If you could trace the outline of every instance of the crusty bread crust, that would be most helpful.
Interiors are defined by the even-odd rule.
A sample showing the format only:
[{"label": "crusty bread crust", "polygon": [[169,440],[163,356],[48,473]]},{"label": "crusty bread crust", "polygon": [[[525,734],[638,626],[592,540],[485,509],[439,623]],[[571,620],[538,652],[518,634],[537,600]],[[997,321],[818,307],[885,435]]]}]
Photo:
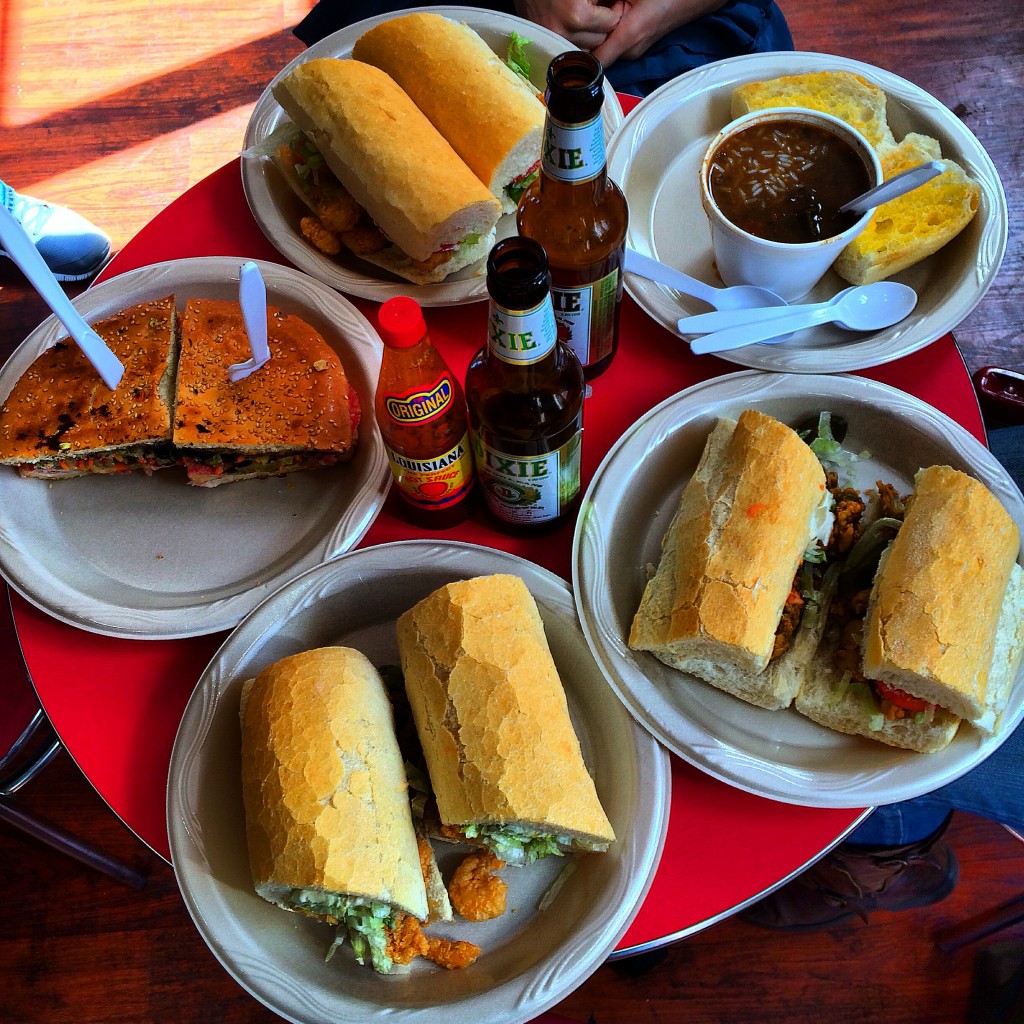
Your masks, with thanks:
[{"label": "crusty bread crust", "polygon": [[275,85],[272,93],[287,113],[317,146],[331,170],[389,238],[413,259],[425,260],[445,245],[457,245],[470,233],[485,235],[495,226],[502,209],[498,202],[397,84],[379,69],[355,60],[321,58],[302,63]]},{"label": "crusty bread crust", "polygon": [[545,109],[537,96],[470,27],[433,13],[419,12],[383,22],[362,35],[353,48],[354,58],[382,69],[399,84],[478,177],[502,203],[507,213],[516,207],[503,193],[506,185],[529,170],[540,158]]},{"label": "crusty bread crust", "polygon": [[329,646],[282,659],[245,684],[241,709],[242,741],[242,783],[250,864],[256,890],[274,902],[294,887],[372,898],[426,919],[427,901],[407,792],[407,781],[395,733],[391,707],[379,674],[365,656],[349,648]]},{"label": "crusty bread crust", "polygon": [[170,440],[176,348],[175,312],[173,295],[163,299],[141,303],[92,326],[124,365],[123,377],[114,392],[107,387],[76,344],[64,339],[42,353],[19,379],[0,410],[0,464],[20,464],[61,456],[106,452],[117,447]]},{"label": "crusty bread crust", "polygon": [[629,647],[650,652],[670,666],[694,673],[746,700],[773,708],[788,706],[794,691],[788,682],[781,692],[774,688],[774,672],[759,682],[739,677],[763,672],[769,662],[781,613],[804,552],[812,536],[811,518],[825,491],[825,474],[817,458],[793,430],[771,417],[749,409],[735,421],[722,418],[714,428],[665,537],[658,568],[647,585],[630,631]]},{"label": "crusty bread crust", "polygon": [[933,466],[918,471],[904,524],[888,549],[877,572],[864,628],[863,671],[866,676],[883,680],[972,722],[985,717],[990,673],[1001,610],[1021,543],[1018,528],[996,497],[979,481],[947,466]]},{"label": "crusty bread crust", "polygon": [[355,437],[350,406],[349,383],[338,355],[309,324],[294,316],[268,306],[268,339],[271,361],[247,377],[234,383],[228,377],[228,367],[252,357],[239,303],[227,300],[191,299],[183,314],[174,429],[174,445],[185,448],[287,450],[351,453]]},{"label": "crusty bread crust", "polygon": [[579,742],[571,724],[566,699],[534,599],[520,577],[498,574],[447,584],[398,618],[397,633],[405,684],[442,822],[457,825],[485,822],[516,822],[554,832],[611,842],[615,836],[583,760]]}]

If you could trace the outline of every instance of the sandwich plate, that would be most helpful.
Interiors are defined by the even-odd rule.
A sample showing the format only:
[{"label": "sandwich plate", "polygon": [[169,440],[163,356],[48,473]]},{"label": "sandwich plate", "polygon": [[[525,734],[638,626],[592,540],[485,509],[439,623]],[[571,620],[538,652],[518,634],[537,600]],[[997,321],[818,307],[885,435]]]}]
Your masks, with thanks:
[{"label": "sandwich plate", "polygon": [[[711,285],[721,286],[714,269],[710,230],[700,199],[699,178],[702,155],[712,138],[729,120],[732,89],[743,83],[808,72],[843,71],[859,74],[887,93],[887,118],[897,140],[914,131],[939,140],[943,156],[953,160],[982,185],[979,211],[963,232],[935,254],[891,278],[915,288],[919,298],[915,310],[897,325],[875,332],[852,332],[829,324],[802,331],[780,344],[758,344],[721,353],[720,358],[752,368],[807,373],[851,371],[895,360],[929,344],[959,324],[985,295],[1000,267],[1008,238],[1008,210],[997,170],[979,141],[955,114],[921,88],[883,69],[835,55],[796,52],[756,54],[726,59],[689,72],[664,85],[640,103],[621,124],[609,147],[609,172],[625,191],[630,207],[628,245]],[[708,311],[706,303],[627,273],[624,287],[648,314],[676,335],[678,318]],[[827,300],[849,285],[830,270],[802,302]]]},{"label": "sandwich plate", "polygon": [[924,402],[886,385],[854,376],[796,375],[743,371],[701,383],[670,398],[637,421],[612,448],[593,477],[578,520],[573,553],[573,581],[583,630],[609,682],[640,722],[680,757],[716,778],[751,793],[799,805],[822,807],[865,807],[911,799],[954,780],[989,756],[1024,717],[1024,668],[1017,674],[999,735],[988,736],[963,723],[953,743],[940,753],[920,754],[827,730],[792,709],[772,712],[750,705],[661,662],[649,653],[629,650],[626,641],[650,571],[658,562],[663,537],[715,421],[754,408],[792,425],[824,409],[849,420],[846,449],[868,455],[855,465],[855,486],[873,489],[877,480],[892,482],[906,495],[919,468],[935,464],[949,465],[975,476],[995,494],[1024,533],[1024,499],[1008,474],[983,445],[959,425]]},{"label": "sandwich plate", "polygon": [[[368,530],[383,505],[391,480],[386,454],[371,413],[383,346],[372,327],[347,299],[302,273],[275,264],[259,263],[269,302],[308,321],[337,350],[361,404],[362,416],[356,452],[350,461],[333,467],[207,489],[188,486],[181,469],[165,469],[152,475],[88,476],[60,482],[21,478],[10,467],[0,467],[0,573],[31,602],[62,621],[102,635],[142,639],[196,636],[228,629],[290,577],[354,546]],[[95,286],[73,301],[90,323],[139,303],[173,294],[180,315],[188,298],[237,299],[241,258],[211,257],[167,262],[140,268]],[[52,316],[29,335],[0,371],[0,403],[37,356],[66,333]]]},{"label": "sandwich plate", "polygon": [[[486,300],[485,260],[467,267],[438,284],[417,285],[345,253],[327,258],[304,239],[298,228],[300,217],[309,213],[269,161],[251,152],[288,118],[272,94],[273,85],[299,64],[314,58],[350,58],[357,39],[376,24],[415,11],[428,11],[466,24],[481,36],[501,58],[506,58],[510,35],[514,31],[528,39],[531,81],[543,93],[548,63],[561,52],[576,48],[561,36],[534,23],[509,14],[468,7],[412,8],[366,19],[330,35],[304,51],[276,75],[257,102],[247,126],[241,168],[243,188],[252,214],[269,241],[296,266],[342,292],[381,302],[396,295],[411,295],[423,306],[456,305]],[[609,139],[624,117],[616,92],[606,87],[603,111],[604,135]],[[496,228],[498,240],[516,234],[514,214],[502,215]]]},{"label": "sandwich plate", "polygon": [[[173,865],[186,905],[205,940],[232,977],[270,1009],[293,1022],[438,1021],[453,1013],[453,1019],[508,1024],[532,1019],[566,997],[600,966],[631,923],[653,879],[666,835],[671,781],[668,754],[632,718],[602,677],[581,631],[568,585],[553,574],[516,556],[472,544],[418,540],[358,549],[311,570],[282,587],[239,625],[204,672],[184,712],[170,759],[167,820]],[[536,906],[567,862],[555,857],[501,872],[508,885],[508,911],[497,919],[476,924],[460,919],[430,929],[438,935],[469,940],[483,948],[478,962],[464,970],[448,971],[418,960],[405,975],[382,977],[355,962],[347,945],[328,963],[323,960],[333,932],[325,925],[278,909],[255,894],[249,869],[240,778],[239,696],[242,682],[284,656],[319,646],[339,644],[359,649],[377,666],[398,664],[395,623],[400,614],[447,582],[496,572],[522,576],[537,602],[585,758],[618,839],[608,853],[583,855],[546,911]],[[445,878],[466,849],[437,842],[438,859]]]}]

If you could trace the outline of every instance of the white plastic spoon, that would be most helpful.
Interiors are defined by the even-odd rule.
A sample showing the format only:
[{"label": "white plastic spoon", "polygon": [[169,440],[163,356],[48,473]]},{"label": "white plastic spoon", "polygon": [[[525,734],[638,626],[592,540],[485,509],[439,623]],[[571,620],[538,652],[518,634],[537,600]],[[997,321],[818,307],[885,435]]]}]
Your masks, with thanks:
[{"label": "white plastic spoon", "polygon": [[940,161],[932,161],[907,169],[841,206],[839,212],[852,212],[863,213],[914,190],[945,171],[945,164]]},{"label": "white plastic spoon", "polygon": [[[678,331],[685,335],[707,334],[735,327],[765,323],[784,317],[832,308],[839,299],[851,292],[853,288],[848,288],[829,299],[820,302],[795,304],[785,307],[717,311],[680,318],[677,322]],[[903,285],[897,285],[895,291],[890,282],[878,282],[873,284],[858,286],[859,302],[868,303],[891,301],[891,294],[902,294]]]},{"label": "white plastic spoon", "polygon": [[258,266],[250,260],[240,268],[239,281],[239,299],[248,338],[253,356],[244,362],[230,365],[228,369],[230,381],[237,382],[247,377],[269,361],[270,355],[268,344],[266,288]]},{"label": "white plastic spoon", "polygon": [[697,354],[715,353],[769,340],[810,327],[831,322],[850,330],[864,331],[879,330],[897,323],[908,315],[916,305],[917,293],[907,286],[894,282],[879,282],[873,285],[857,286],[843,290],[826,303],[811,304],[786,316],[770,316],[758,322],[744,324],[704,335],[691,342],[691,351]]},{"label": "white plastic spoon", "polygon": [[61,287],[24,229],[5,208],[0,207],[0,242],[7,254],[19,267],[86,356],[110,390],[115,390],[124,372],[124,366],[100,336],[83,318]]},{"label": "white plastic spoon", "polygon": [[718,310],[746,309],[760,307],[787,306],[787,301],[771,290],[762,287],[743,285],[720,288],[710,285],[627,247],[625,255],[624,270],[702,300]]}]

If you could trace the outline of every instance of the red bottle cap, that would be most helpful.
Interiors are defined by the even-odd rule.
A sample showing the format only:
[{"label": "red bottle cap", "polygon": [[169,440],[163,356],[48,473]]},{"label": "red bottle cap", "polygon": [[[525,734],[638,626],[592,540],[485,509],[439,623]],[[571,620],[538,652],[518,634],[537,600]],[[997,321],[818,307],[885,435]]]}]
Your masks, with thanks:
[{"label": "red bottle cap", "polygon": [[421,308],[415,300],[406,296],[399,296],[387,300],[382,305],[378,314],[378,323],[381,336],[385,344],[397,348],[410,347],[420,341],[427,332]]}]

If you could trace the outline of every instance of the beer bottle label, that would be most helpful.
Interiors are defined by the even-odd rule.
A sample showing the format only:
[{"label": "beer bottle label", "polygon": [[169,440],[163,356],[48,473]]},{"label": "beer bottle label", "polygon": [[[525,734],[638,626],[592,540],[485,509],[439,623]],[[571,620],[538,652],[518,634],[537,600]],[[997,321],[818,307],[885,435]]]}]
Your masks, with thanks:
[{"label": "beer bottle label", "polygon": [[612,349],[618,286],[618,269],[590,284],[565,287],[552,286],[551,293],[559,339],[573,350],[584,367],[600,359]]},{"label": "beer bottle label", "polygon": [[512,524],[538,524],[558,518],[579,493],[582,443],[582,428],[558,449],[536,456],[518,456],[505,454],[487,444],[474,432],[472,440],[477,471],[489,510],[500,519]]},{"label": "beer bottle label", "polygon": [[507,363],[520,366],[536,363],[548,355],[554,347],[557,339],[557,329],[550,297],[545,295],[544,300],[528,311],[508,310],[491,301],[488,325],[488,342],[491,352],[498,358]]},{"label": "beer bottle label", "polygon": [[393,476],[404,498],[416,506],[425,509],[442,509],[457,503],[466,493],[471,486],[473,471],[472,457],[469,445],[468,435],[464,434],[461,440],[449,451],[429,458],[416,458],[403,455],[385,444]]},{"label": "beer bottle label", "polygon": [[605,169],[606,161],[605,143],[602,118],[600,114],[592,120],[584,124],[565,124],[554,119],[549,113],[546,121],[545,138],[542,156],[542,171],[550,177],[563,182],[572,183],[586,182],[596,177]]}]

